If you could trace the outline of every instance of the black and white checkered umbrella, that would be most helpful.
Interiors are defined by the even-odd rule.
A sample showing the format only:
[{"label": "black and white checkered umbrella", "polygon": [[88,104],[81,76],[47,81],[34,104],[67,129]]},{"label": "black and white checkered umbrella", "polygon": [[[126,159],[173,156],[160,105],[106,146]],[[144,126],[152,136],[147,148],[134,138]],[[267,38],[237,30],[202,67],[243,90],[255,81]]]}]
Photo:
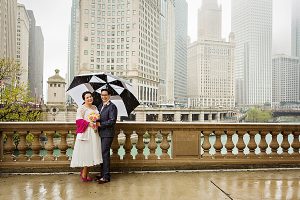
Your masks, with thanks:
[{"label": "black and white checkered umbrella", "polygon": [[86,91],[92,92],[94,99],[94,103],[97,107],[101,102],[101,96],[100,98],[101,89],[109,89],[112,93],[111,97],[111,101],[117,106],[118,110],[118,116],[128,116],[139,104],[139,102],[133,93],[133,88],[131,84],[124,80],[118,77],[112,75],[108,73],[98,73],[96,74],[87,74],[75,76],[72,82],[67,90],[67,94],[69,94],[74,100],[77,105],[82,105],[84,101],[82,98],[82,93]]}]

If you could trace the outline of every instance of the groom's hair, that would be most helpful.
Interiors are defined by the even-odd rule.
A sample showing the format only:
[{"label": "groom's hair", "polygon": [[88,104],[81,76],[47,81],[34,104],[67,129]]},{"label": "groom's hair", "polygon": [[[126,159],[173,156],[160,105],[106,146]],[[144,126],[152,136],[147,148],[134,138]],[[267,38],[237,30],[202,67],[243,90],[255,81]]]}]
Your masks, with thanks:
[{"label": "groom's hair", "polygon": [[103,89],[101,89],[101,94],[104,90],[105,91],[109,94],[107,95],[111,95],[111,91],[109,89],[105,88]]}]

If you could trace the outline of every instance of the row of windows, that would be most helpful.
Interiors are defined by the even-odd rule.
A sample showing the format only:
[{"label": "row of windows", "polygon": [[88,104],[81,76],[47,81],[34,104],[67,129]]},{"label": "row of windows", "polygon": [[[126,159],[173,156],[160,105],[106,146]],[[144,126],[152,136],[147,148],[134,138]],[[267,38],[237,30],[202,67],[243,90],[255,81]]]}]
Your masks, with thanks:
[{"label": "row of windows", "polygon": [[108,65],[100,64],[102,65],[98,64],[90,64],[90,68],[92,69],[97,68],[95,69],[108,70],[122,71],[127,70],[128,66],[126,65],[124,70],[124,65]]},{"label": "row of windows", "polygon": [[[111,43],[123,43],[125,42],[125,38],[124,37],[116,38],[115,37],[113,38],[97,37],[97,42],[106,43],[104,44]],[[90,40],[91,41],[91,45],[95,45],[95,39],[96,39],[95,37],[91,37]],[[132,42],[136,42],[136,37],[132,37],[131,40]],[[88,41],[89,37],[87,36],[85,36],[84,39],[84,41]],[[126,37],[126,42],[130,42],[130,37]]]},{"label": "row of windows", "polygon": [[61,84],[55,84],[57,83],[53,84],[50,84],[50,87],[61,87]]}]

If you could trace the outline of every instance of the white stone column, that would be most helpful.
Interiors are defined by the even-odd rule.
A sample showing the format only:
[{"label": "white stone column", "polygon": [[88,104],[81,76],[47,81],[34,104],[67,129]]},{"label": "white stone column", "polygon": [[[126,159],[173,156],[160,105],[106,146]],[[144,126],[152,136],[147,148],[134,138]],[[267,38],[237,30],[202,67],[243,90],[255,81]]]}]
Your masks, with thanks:
[{"label": "white stone column", "polygon": [[161,122],[162,122],[162,118],[163,120],[162,116],[162,112],[160,111],[158,114],[158,121]]},{"label": "white stone column", "polygon": [[141,111],[137,111],[136,114],[136,121],[138,121],[145,122],[146,120],[146,113],[142,111],[140,112]]},{"label": "white stone column", "polygon": [[175,123],[176,122],[180,122],[181,120],[181,115],[180,111],[175,111],[174,118]]},{"label": "white stone column", "polygon": [[212,120],[212,115],[211,111],[208,115],[208,121],[211,122]]},{"label": "white stone column", "polygon": [[188,121],[191,122],[192,122],[192,113],[189,113],[188,117]]},{"label": "white stone column", "polygon": [[204,112],[200,112],[200,117],[199,118],[200,122],[204,122]]},{"label": "white stone column", "polygon": [[217,112],[216,117],[217,122],[221,121],[220,120],[220,112]]}]

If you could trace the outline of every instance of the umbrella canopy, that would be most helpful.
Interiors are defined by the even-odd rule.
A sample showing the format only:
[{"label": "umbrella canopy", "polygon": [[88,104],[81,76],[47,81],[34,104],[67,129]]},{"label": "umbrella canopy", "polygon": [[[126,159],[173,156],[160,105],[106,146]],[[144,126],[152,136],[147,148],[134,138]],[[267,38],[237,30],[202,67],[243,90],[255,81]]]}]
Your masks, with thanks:
[{"label": "umbrella canopy", "polygon": [[133,88],[131,84],[124,80],[118,77],[112,75],[108,73],[98,73],[96,74],[87,74],[75,76],[72,82],[67,90],[67,94],[69,94],[74,100],[77,105],[82,105],[84,101],[82,98],[82,93],[86,91],[90,91],[94,98],[94,104],[97,106],[102,102],[100,94],[102,89],[106,88],[110,90],[112,94],[111,95],[111,101],[117,106],[118,110],[118,116],[128,116],[139,104],[139,102],[133,93]]}]

